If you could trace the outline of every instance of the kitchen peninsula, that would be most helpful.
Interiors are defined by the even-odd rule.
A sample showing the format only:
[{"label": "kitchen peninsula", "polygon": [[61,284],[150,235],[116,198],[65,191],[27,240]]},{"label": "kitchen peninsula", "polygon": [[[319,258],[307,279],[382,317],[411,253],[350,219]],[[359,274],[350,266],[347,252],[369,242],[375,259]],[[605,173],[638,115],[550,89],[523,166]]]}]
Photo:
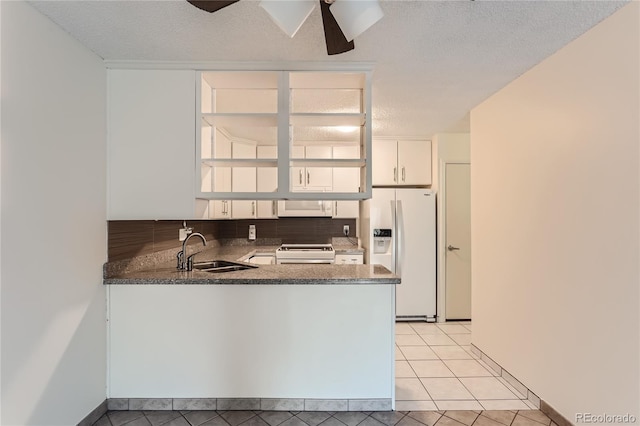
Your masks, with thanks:
[{"label": "kitchen peninsula", "polygon": [[[111,406],[123,409],[207,409],[332,410],[390,410],[392,406],[394,384],[393,373],[394,347],[394,286],[401,280],[379,265],[261,265],[257,268],[220,274],[198,271],[177,271],[173,261],[104,278],[109,296],[109,398]],[[214,247],[199,253],[197,258],[243,261],[255,253],[269,252],[274,247]]]}]

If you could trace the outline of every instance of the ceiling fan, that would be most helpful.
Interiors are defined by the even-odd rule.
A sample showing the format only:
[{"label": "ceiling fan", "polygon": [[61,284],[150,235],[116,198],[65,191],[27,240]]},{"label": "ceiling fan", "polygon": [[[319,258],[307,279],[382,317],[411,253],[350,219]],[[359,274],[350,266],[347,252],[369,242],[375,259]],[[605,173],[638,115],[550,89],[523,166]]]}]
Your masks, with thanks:
[{"label": "ceiling fan", "polygon": [[[383,17],[383,13],[377,0],[261,0],[259,5],[267,11],[278,26],[292,38],[314,9],[319,1],[322,15],[327,51],[329,55],[340,54],[354,49],[353,39],[359,35]],[[235,3],[240,0],[186,0],[192,5],[205,11],[212,13]]]}]

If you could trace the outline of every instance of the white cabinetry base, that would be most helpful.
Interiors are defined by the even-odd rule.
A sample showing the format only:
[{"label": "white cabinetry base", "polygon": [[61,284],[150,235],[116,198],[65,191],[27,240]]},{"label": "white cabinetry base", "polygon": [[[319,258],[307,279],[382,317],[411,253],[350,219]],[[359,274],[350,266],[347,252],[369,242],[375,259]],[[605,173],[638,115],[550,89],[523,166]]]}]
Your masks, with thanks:
[{"label": "white cabinetry base", "polygon": [[109,287],[109,398],[224,398],[356,400],[392,400],[394,387],[394,285],[311,285],[125,285]]}]

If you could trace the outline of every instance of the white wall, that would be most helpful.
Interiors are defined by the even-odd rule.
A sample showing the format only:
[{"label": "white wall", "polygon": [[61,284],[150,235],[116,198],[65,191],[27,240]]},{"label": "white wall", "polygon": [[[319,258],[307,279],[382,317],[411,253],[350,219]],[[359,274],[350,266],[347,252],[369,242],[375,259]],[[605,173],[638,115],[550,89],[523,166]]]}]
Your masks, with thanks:
[{"label": "white wall", "polygon": [[106,398],[106,361],[105,293],[101,283],[102,265],[106,258],[106,73],[101,60],[25,2],[1,2],[2,71],[1,188],[2,203],[1,232],[1,302],[2,338],[1,381],[2,425],[70,425],[78,422]]},{"label": "white wall", "polygon": [[432,139],[432,170],[433,176],[432,189],[438,191],[440,188],[440,170],[441,162],[470,162],[470,133],[443,133],[434,135]]},{"label": "white wall", "polygon": [[437,239],[437,295],[438,299],[437,308],[437,318],[440,323],[446,321],[445,306],[446,302],[445,293],[446,289],[444,279],[444,275],[446,254],[445,227],[445,212],[443,207],[444,193],[444,178],[443,171],[444,163],[449,162],[462,162],[466,163],[470,162],[470,133],[443,133],[435,135],[432,139],[432,167],[433,179],[431,188],[436,191],[437,228],[438,226]]},{"label": "white wall", "polygon": [[639,415],[639,296],[640,216],[639,117],[640,4],[634,1],[488,99],[471,112],[473,305],[474,331],[472,342],[572,422],[578,412]]}]

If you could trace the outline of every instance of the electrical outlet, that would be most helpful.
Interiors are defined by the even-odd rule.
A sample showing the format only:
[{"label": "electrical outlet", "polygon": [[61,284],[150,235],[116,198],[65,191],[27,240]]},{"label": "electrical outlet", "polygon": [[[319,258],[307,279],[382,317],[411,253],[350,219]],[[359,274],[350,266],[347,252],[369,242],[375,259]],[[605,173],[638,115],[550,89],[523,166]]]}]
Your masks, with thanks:
[{"label": "electrical outlet", "polygon": [[343,228],[343,233],[345,236],[349,236],[349,230],[350,232],[349,225],[344,225]]},{"label": "electrical outlet", "polygon": [[179,229],[179,241],[184,241],[187,237],[187,236],[193,232],[192,228],[187,227]]},{"label": "electrical outlet", "polygon": [[255,225],[249,225],[249,232],[248,239],[251,240],[255,240],[256,238],[256,229]]}]

